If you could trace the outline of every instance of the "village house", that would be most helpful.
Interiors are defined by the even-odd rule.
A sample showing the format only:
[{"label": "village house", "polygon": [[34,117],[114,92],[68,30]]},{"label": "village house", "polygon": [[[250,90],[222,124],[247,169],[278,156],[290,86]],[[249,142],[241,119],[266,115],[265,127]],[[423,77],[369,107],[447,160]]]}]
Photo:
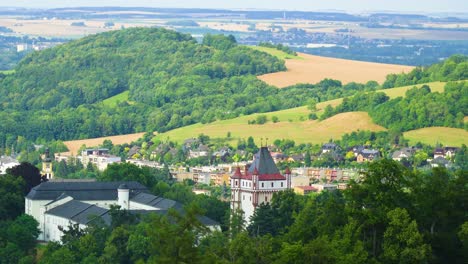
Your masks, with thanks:
[{"label": "village house", "polygon": [[378,150],[372,149],[363,149],[357,156],[357,162],[360,163],[365,162],[369,162],[374,160],[380,157],[380,154]]},{"label": "village house", "polygon": [[188,158],[192,158],[207,157],[209,153],[210,149],[205,145],[199,145],[198,148],[197,148],[193,150],[189,150],[189,153]]},{"label": "village house", "polygon": [[332,142],[328,143],[327,143],[322,146],[321,151],[322,154],[328,153],[336,151],[337,151],[341,148],[335,143]]},{"label": "village house", "polygon": [[415,154],[416,150],[416,148],[412,147],[410,148],[403,148],[400,150],[393,152],[392,157],[392,159],[396,161],[400,161],[403,159],[409,159]]},{"label": "village house", "polygon": [[445,147],[443,148],[436,148],[434,151],[434,159],[439,158],[437,157],[447,158],[451,158],[455,155],[459,148],[455,147]]}]

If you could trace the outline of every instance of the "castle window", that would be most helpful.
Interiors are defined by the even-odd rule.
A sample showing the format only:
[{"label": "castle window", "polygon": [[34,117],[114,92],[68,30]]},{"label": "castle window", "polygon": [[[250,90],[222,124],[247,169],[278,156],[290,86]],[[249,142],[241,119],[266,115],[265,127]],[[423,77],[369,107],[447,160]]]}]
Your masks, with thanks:
[{"label": "castle window", "polygon": [[262,181],[262,187],[264,187],[264,183]]},{"label": "castle window", "polygon": [[266,195],[265,197],[265,202],[269,201],[268,200],[268,197]]},{"label": "castle window", "polygon": [[250,195],[250,201],[252,201],[252,197]]},{"label": "castle window", "polygon": [[283,182],[281,182],[281,187],[283,187]]},{"label": "castle window", "polygon": [[274,187],[274,183],[272,181],[271,183],[271,187]]},{"label": "castle window", "polygon": [[243,195],[243,200],[245,200],[245,195]]}]

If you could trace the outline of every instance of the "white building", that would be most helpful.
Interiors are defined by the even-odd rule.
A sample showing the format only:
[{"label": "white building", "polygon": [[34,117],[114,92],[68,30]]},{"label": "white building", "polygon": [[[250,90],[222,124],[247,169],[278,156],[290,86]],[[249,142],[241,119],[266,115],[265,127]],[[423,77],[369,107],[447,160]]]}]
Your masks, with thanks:
[{"label": "white building", "polygon": [[256,155],[253,163],[248,170],[246,169],[243,174],[238,166],[231,178],[231,211],[233,212],[238,209],[241,209],[244,213],[244,218],[248,223],[257,206],[263,203],[269,203],[271,200],[275,192],[283,191],[291,188],[291,172],[287,168],[284,177],[279,171],[275,164],[267,147],[262,147]]},{"label": "white building", "polygon": [[10,168],[12,168],[20,164],[17,160],[11,157],[5,156],[1,156],[0,159],[0,175],[6,174],[6,170]]},{"label": "white building", "polygon": [[101,171],[105,170],[109,164],[115,163],[119,163],[121,162],[121,158],[117,156],[111,155],[110,156],[109,151],[110,150],[102,148],[104,149],[89,149],[83,150],[80,157],[78,157],[81,161],[84,166],[85,166],[89,163],[95,164],[97,168]]},{"label": "white building", "polygon": [[[109,213],[109,209],[111,205],[118,205],[122,208],[130,211],[130,213],[141,214],[153,213],[166,214],[168,209],[173,208],[177,210],[182,210],[182,205],[175,201],[152,195],[146,187],[137,182],[110,182],[78,181],[50,181],[42,183],[32,189],[25,199],[25,213],[34,217],[39,223],[39,228],[41,233],[37,239],[47,241],[59,241],[63,233],[59,230],[59,226],[65,228],[71,224],[78,224],[81,228],[85,228],[88,224],[97,218],[102,219],[105,223],[110,224],[111,220]],[[202,216],[198,219],[211,229],[218,229],[220,224],[210,219]]]}]

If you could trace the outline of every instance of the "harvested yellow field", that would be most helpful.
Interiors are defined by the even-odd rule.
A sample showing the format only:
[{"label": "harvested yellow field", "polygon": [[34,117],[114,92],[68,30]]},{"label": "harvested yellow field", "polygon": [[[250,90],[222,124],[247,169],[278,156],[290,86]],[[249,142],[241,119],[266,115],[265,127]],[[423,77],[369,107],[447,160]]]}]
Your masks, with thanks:
[{"label": "harvested yellow field", "polygon": [[288,70],[284,72],[280,72],[262,75],[257,77],[267,83],[281,88],[300,83],[316,83],[326,78],[336,79],[341,81],[345,84],[351,82],[366,83],[367,81],[374,80],[380,83],[383,83],[387,75],[393,73],[410,72],[415,67],[409,66],[377,63],[340,59],[317,56],[301,53],[298,54],[304,59],[298,60],[294,59],[285,61]]},{"label": "harvested yellow field", "polygon": [[462,144],[468,145],[468,133],[465,129],[442,127],[430,127],[409,131],[404,133],[405,138],[410,140],[410,143],[413,144],[419,142],[432,145],[439,143],[445,146],[459,146]]},{"label": "harvested yellow field", "polygon": [[94,147],[102,144],[105,139],[110,140],[115,144],[119,144],[130,143],[137,140],[142,137],[145,133],[134,133],[136,134],[131,134],[115,136],[101,137],[100,138],[88,139],[68,141],[65,141],[64,143],[70,151],[66,154],[76,155],[78,151],[81,147],[82,145],[86,145],[88,147]]},{"label": "harvested yellow field", "polygon": [[[287,113],[276,114],[281,122],[275,123],[269,122],[262,125],[249,125],[247,121],[255,118],[258,114],[238,118],[229,120],[217,121],[206,125],[197,124],[169,131],[158,135],[160,139],[182,142],[186,139],[191,137],[195,137],[202,133],[213,138],[225,138],[229,131],[231,134],[231,144],[236,144],[238,139],[241,138],[247,139],[250,135],[254,138],[256,142],[260,142],[261,137],[265,140],[267,138],[272,141],[276,139],[291,139],[298,143],[312,143],[317,144],[329,141],[329,139],[340,139],[344,134],[359,130],[382,131],[386,129],[373,123],[367,112],[355,112],[341,113],[323,121],[311,120],[301,121],[294,117],[293,113]],[[306,116],[306,109],[301,107],[298,116]],[[271,116],[276,115],[273,113],[268,113],[269,121]]]}]

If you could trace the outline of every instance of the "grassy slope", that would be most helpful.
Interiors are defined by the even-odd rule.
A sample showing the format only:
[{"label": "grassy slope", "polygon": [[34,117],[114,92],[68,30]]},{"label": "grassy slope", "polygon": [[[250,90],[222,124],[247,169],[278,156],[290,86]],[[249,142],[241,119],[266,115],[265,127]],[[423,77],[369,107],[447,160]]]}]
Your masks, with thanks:
[{"label": "grassy slope", "polygon": [[452,128],[442,127],[430,127],[409,131],[404,133],[404,138],[409,139],[411,144],[414,144],[418,142],[429,144],[441,143],[442,145],[451,146],[459,146],[462,144],[468,145],[468,132],[463,129]]},{"label": "grassy slope", "polygon": [[269,54],[277,57],[277,58],[285,60],[286,59],[304,59],[300,57],[292,55],[276,49],[275,48],[271,48],[259,46],[247,46],[250,48],[260,51],[265,52]]},{"label": "grassy slope", "polygon": [[[343,134],[358,130],[367,130],[380,131],[386,129],[373,123],[368,114],[363,112],[343,113],[320,122],[307,120],[310,112],[306,106],[262,114],[254,114],[240,117],[228,120],[217,121],[209,124],[196,124],[172,130],[158,135],[158,138],[164,140],[168,138],[172,141],[182,142],[183,140],[191,137],[195,137],[202,133],[213,138],[226,138],[227,132],[231,132],[232,143],[236,143],[238,138],[246,138],[251,136],[259,142],[259,138],[269,138],[270,140],[286,138],[294,140],[299,143],[320,143],[328,141],[330,138],[339,139]],[[403,87],[381,90],[393,98],[400,96],[404,96],[406,91],[414,86]],[[267,115],[269,122],[263,125],[248,125],[248,120],[253,120],[259,115]],[[335,106],[341,103],[342,98],[316,104],[319,115],[328,104]],[[444,83],[438,82],[428,84],[433,92],[443,92]],[[272,116],[278,117],[280,122],[275,124],[270,121]]]},{"label": "grassy slope", "polygon": [[128,90],[121,93],[106,99],[103,102],[104,105],[108,107],[114,107],[116,106],[118,102],[128,102],[129,92]]}]

